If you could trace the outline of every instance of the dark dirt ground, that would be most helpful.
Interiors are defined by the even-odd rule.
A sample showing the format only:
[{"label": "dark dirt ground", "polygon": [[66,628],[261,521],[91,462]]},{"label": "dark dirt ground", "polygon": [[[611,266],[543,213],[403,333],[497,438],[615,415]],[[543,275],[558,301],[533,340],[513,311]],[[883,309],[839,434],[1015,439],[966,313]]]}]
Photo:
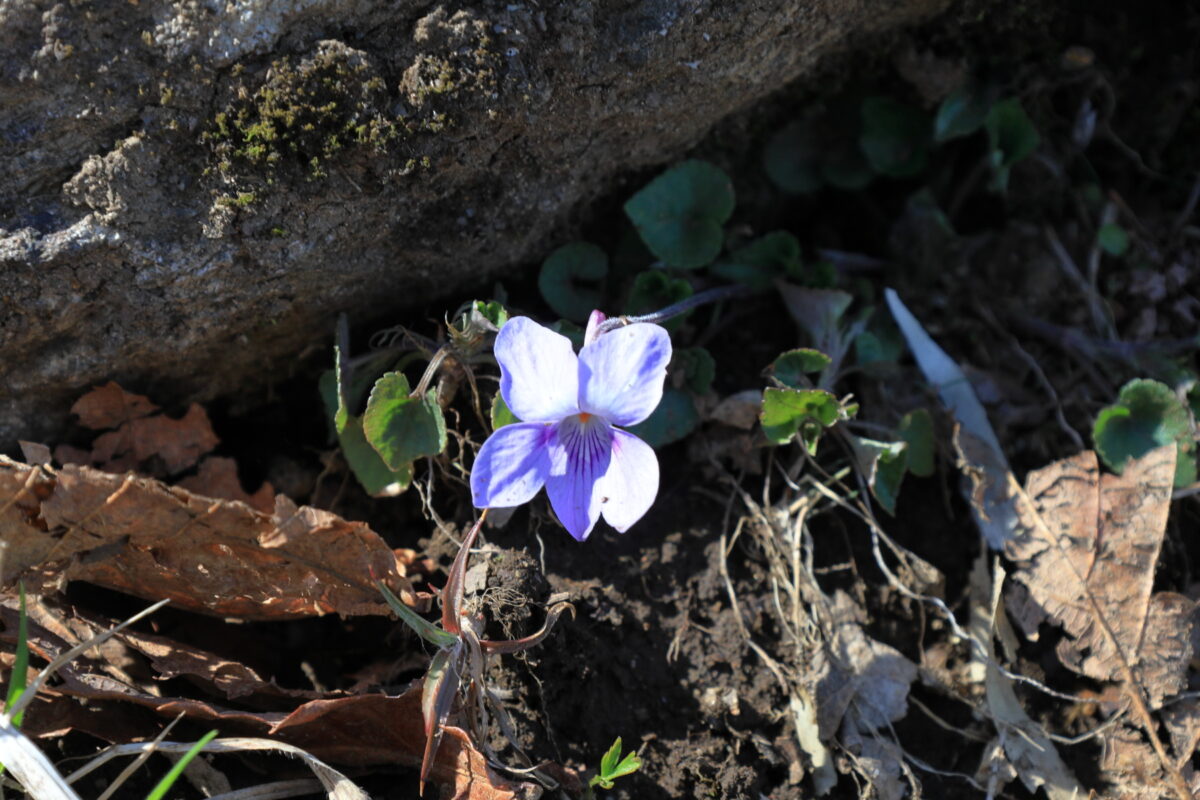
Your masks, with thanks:
[{"label": "dark dirt ground", "polygon": [[[971,19],[972,5],[886,46],[872,61],[828,65],[838,81],[915,98],[917,90],[898,75],[892,55],[908,49],[931,57],[924,76],[958,63],[999,76],[1020,96],[1042,135],[1041,154],[1020,165],[1005,198],[968,185],[977,153],[957,142],[940,151],[926,177],[904,181],[878,180],[866,190],[787,199],[771,187],[756,166],[762,138],[815,97],[812,86],[778,97],[763,113],[728,121],[698,151],[734,174],[740,203],[734,225],[794,231],[805,246],[865,254],[879,260],[864,271],[843,270],[842,284],[861,298],[877,298],[883,286],[896,287],[939,342],[978,379],[996,430],[1017,475],[1078,450],[1072,428],[1089,447],[1091,421],[1124,381],[1154,368],[1155,343],[1195,337],[1200,254],[1196,215],[1180,220],[1200,173],[1200,12],[1194,4],[1143,2],[999,10],[983,25]],[[624,537],[602,527],[582,546],[555,526],[541,497],[499,529],[486,529],[489,588],[481,598],[495,635],[522,635],[536,628],[551,593],[566,593],[576,610],[542,647],[494,662],[490,677],[509,694],[518,743],[530,754],[576,768],[593,767],[617,735],[639,750],[646,766],[606,795],[618,798],[799,798],[812,796],[788,713],[788,699],[746,635],[783,663],[796,655],[782,643],[763,552],[745,535],[726,555],[720,548],[746,510],[692,440],[663,450],[660,498],[648,516]],[[311,493],[327,439],[314,386],[319,363],[310,374],[275,388],[273,397],[234,398],[209,409],[249,488],[265,477],[294,497],[370,523],[392,546],[416,548],[448,565],[454,546],[423,519],[416,491],[393,501],[371,501],[336,475]],[[382,659],[402,660],[421,645],[396,622],[366,619],[232,625],[167,610],[155,622],[156,631],[236,656],[289,688],[346,687],[356,672]],[[824,590],[845,589],[865,609],[866,631],[920,665],[963,659],[934,610],[898,596],[877,568],[865,525],[846,514],[827,510],[810,519],[816,572]],[[952,455],[944,444],[934,478],[906,480],[895,516],[883,519],[890,536],[942,572],[946,605],[960,612],[979,541],[958,490]],[[984,796],[961,777],[975,774],[987,734],[968,706],[917,680],[911,695],[947,724],[913,707],[895,727],[896,740],[930,769],[913,768],[927,798]],[[1088,310],[1056,265],[1045,232],[1050,229],[1077,259],[1086,259],[1094,232],[1082,185],[1099,185],[1133,235],[1135,259],[1105,268],[1103,290],[1128,357],[1100,356],[1072,344],[1067,332],[1089,330]],[[722,396],[762,385],[761,372],[779,352],[802,343],[778,299],[761,296],[724,311],[718,322],[701,311],[678,338],[705,336],[719,367],[714,389]],[[933,404],[922,379],[908,358],[889,371],[856,373],[843,386],[862,402],[864,419],[890,425],[913,406]],[[1195,587],[1200,544],[1196,501],[1174,503],[1158,583],[1178,591]],[[951,219],[960,237],[953,251],[933,251],[904,210],[905,199],[926,181],[944,204],[961,195]],[[1021,650],[1017,668],[1069,693],[1100,688],[1058,666],[1048,637]],[[1095,723],[1088,712],[1022,692],[1029,714],[1064,735]],[[377,798],[415,797],[416,771],[351,774]],[[117,617],[141,606],[113,593],[75,585],[70,601]],[[433,502],[442,518],[464,524],[470,514],[462,483],[438,484]],[[579,223],[590,239],[612,237],[621,195],[597,205]],[[1095,744],[1060,749],[1081,780],[1096,789]],[[1085,151],[1071,140],[1081,106],[1089,98],[1099,114],[1094,140]],[[507,286],[513,306],[543,313],[532,279]],[[239,766],[246,774],[275,775],[285,763],[246,757]],[[77,732],[51,746],[63,753],[85,753],[95,741]],[[384,688],[394,689],[421,675],[420,659],[411,659]],[[830,798],[860,797],[854,781],[844,774]],[[762,475],[743,474],[739,483],[755,498],[762,496]],[[1001,796],[1031,797],[1016,781]]]}]

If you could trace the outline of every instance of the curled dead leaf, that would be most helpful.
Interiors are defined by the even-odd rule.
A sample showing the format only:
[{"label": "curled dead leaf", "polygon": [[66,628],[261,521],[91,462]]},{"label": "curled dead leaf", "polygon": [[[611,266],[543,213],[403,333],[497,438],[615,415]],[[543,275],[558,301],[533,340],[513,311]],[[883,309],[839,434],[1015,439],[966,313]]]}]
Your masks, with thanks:
[{"label": "curled dead leaf", "polygon": [[45,592],[72,580],[81,580],[152,600],[170,598],[175,607],[219,616],[249,619],[278,619],[337,613],[343,615],[390,614],[374,586],[376,579],[388,582],[407,603],[417,603],[406,576],[406,562],[365,524],[347,521],[327,511],[294,505],[287,497],[277,497],[274,515],[261,513],[240,502],[211,499],[134,474],[120,476],[71,464],[58,471],[22,464],[0,456],[0,586],[10,586],[20,578],[31,591]]}]

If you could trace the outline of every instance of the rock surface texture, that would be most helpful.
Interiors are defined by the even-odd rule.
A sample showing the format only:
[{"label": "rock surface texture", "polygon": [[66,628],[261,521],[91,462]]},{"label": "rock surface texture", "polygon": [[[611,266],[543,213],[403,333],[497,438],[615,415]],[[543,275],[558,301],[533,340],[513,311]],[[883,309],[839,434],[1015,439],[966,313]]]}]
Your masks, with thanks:
[{"label": "rock surface texture", "polygon": [[572,211],[612,186],[619,173],[675,158],[720,120],[806,73],[820,57],[870,34],[930,16],[950,0],[613,0],[460,4],[353,0],[135,0],[124,2],[3,0],[0,4],[0,325],[0,448],[54,431],[81,390],[112,377],[169,398],[204,399],[276,373],[303,348],[330,336],[332,314],[345,309],[363,316],[429,299],[498,277],[505,266],[540,257]]}]

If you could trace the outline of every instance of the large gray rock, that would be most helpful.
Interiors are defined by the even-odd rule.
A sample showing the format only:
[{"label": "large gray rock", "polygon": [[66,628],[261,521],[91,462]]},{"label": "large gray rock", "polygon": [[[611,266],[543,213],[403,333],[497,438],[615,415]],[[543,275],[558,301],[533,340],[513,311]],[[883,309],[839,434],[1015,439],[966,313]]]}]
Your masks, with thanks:
[{"label": "large gray rock", "polygon": [[0,0],[0,317],[0,448],[54,431],[79,390],[112,377],[173,399],[210,397],[261,379],[331,330],[331,315],[348,308],[361,317],[436,297],[499,275],[505,266],[540,256],[573,209],[611,187],[618,173],[676,157],[719,121],[805,73],[821,56],[861,36],[929,16],[950,0],[585,0],[441,5],[407,0],[148,0],[106,1]]}]

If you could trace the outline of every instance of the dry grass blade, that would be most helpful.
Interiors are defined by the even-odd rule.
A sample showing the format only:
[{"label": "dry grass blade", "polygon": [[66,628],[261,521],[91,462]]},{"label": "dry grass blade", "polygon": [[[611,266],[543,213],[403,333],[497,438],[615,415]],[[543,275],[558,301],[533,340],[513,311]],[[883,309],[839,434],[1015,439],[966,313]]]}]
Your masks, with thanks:
[{"label": "dry grass blade", "polygon": [[294,779],[296,780],[278,781],[253,787],[226,792],[212,796],[207,800],[282,800],[286,798],[311,795],[323,790],[320,782],[314,779]]},{"label": "dry grass blade", "polygon": [[1074,638],[1057,649],[1065,665],[1097,680],[1121,682],[1135,718],[1151,743],[1171,790],[1179,800],[1192,800],[1193,795],[1176,762],[1168,753],[1150,712],[1186,685],[1186,670],[1192,655],[1191,635],[1196,607],[1189,599],[1167,592],[1153,593],[1154,574],[1167,521],[1176,456],[1175,445],[1157,449],[1129,465],[1122,476],[1100,475],[1094,452],[1083,453],[1030,474],[1025,490],[1009,479],[1021,502],[1022,532],[1009,544],[1008,555],[1021,566],[1016,578],[1027,588],[1029,597],[1016,616],[1028,634],[1046,617],[1057,622]]},{"label": "dry grass blade", "polygon": [[[42,751],[13,725],[9,714],[0,713],[0,761],[18,782],[32,800],[82,800],[65,781]],[[30,691],[24,696],[31,696]]]},{"label": "dry grass blade", "polygon": [[144,748],[140,754],[122,771],[96,800],[108,800],[136,771],[139,767],[143,765],[158,748],[173,728],[183,716],[182,712],[165,727],[155,739],[150,742],[150,747]]},{"label": "dry grass blade", "polygon": [[[300,748],[267,739],[234,737],[213,740],[203,750],[207,753],[234,753],[258,751],[272,751],[301,759],[313,772],[328,800],[370,800],[369,795],[342,774]],[[139,754],[149,749],[167,753],[185,753],[192,747],[192,743],[174,742],[121,744],[109,748],[68,777],[67,782],[73,782],[85,776],[114,758]],[[295,795],[268,795],[272,797],[282,797]]]}]

